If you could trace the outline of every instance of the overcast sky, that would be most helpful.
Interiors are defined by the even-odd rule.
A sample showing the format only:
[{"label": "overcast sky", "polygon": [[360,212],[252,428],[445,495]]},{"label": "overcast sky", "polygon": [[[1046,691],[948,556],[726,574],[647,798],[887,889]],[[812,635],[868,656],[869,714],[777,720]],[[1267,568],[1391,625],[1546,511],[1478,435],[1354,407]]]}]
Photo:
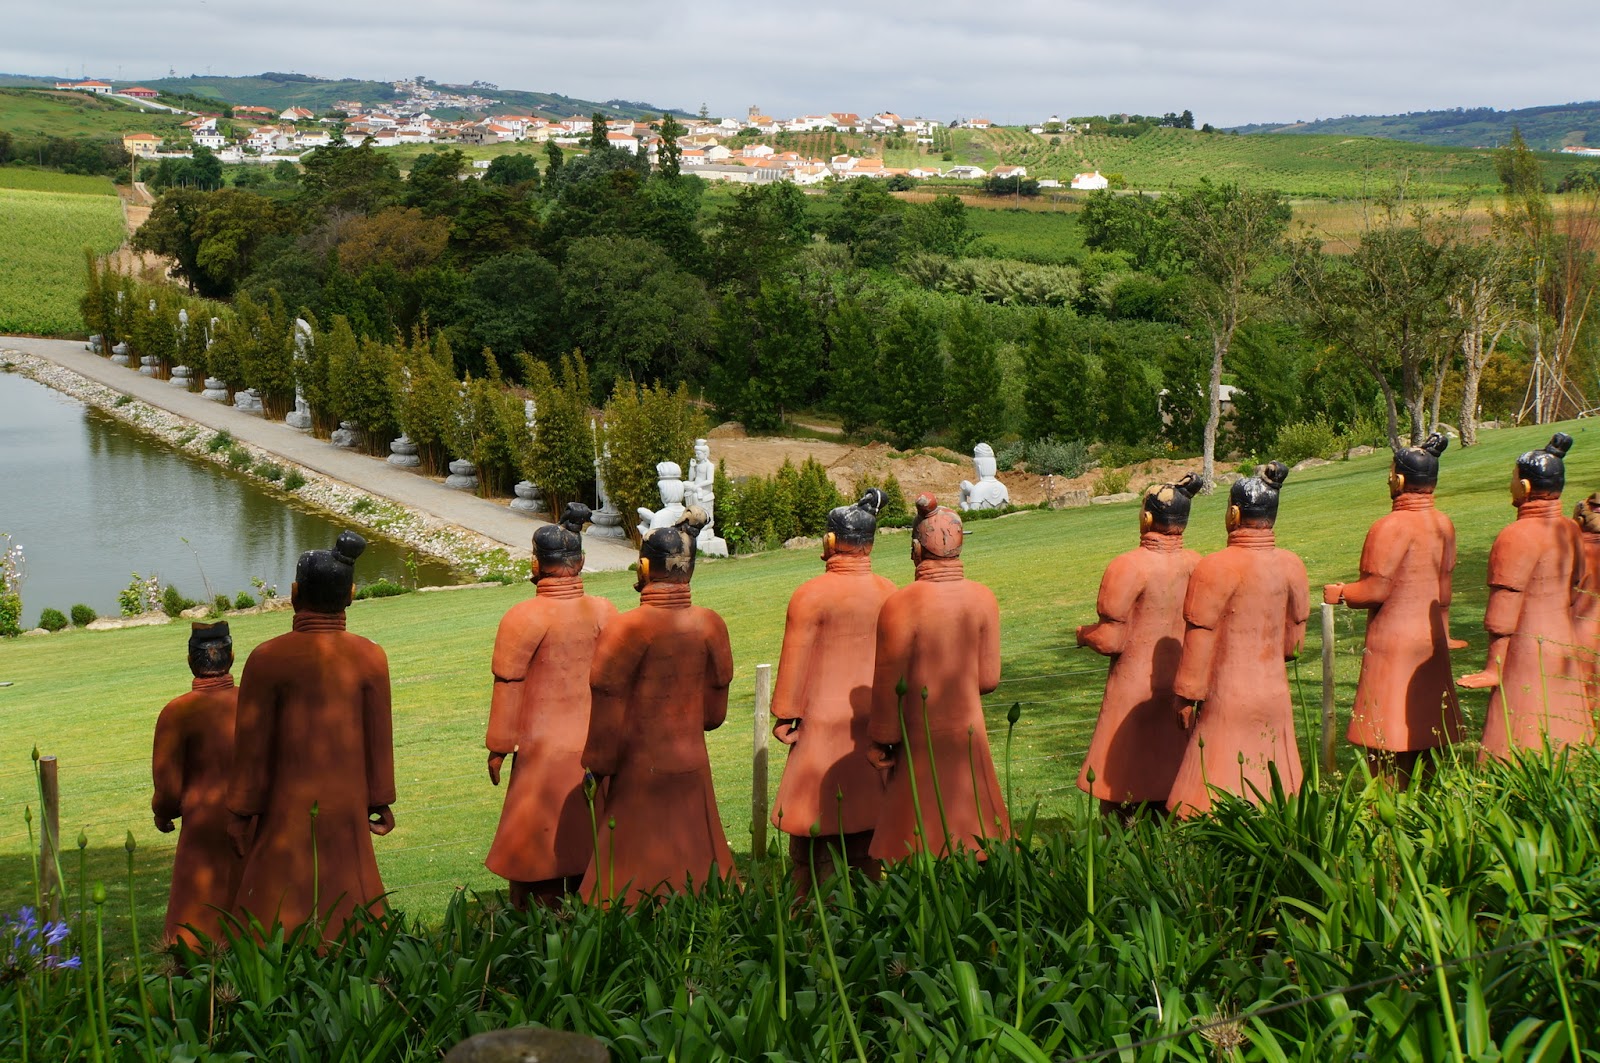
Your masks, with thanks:
[{"label": "overcast sky", "polygon": [[807,112],[884,110],[943,119],[984,116],[1006,124],[1081,113],[1194,111],[1197,121],[1223,125],[1468,106],[1511,108],[1600,98],[1600,4],[1590,0],[1545,0],[1529,13],[1485,0],[1082,0],[933,0],[891,4],[876,0],[694,0],[682,4],[621,0],[552,4],[491,0],[423,4],[376,0],[278,0],[270,4],[232,0],[76,0],[70,3],[4,0],[0,72],[151,79],[168,72],[242,75],[271,70],[383,80],[418,74],[443,82],[491,81],[502,86],[599,100],[623,98],[695,110],[704,102],[714,114],[742,114],[752,103],[781,118]]}]

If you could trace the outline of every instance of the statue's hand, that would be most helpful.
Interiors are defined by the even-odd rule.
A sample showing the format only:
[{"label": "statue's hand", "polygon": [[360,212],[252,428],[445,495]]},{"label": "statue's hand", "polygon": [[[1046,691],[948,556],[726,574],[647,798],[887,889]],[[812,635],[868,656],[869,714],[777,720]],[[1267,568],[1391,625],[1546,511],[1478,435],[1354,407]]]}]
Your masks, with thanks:
[{"label": "statue's hand", "polygon": [[1081,647],[1088,645],[1088,636],[1094,629],[1098,625],[1092,624],[1078,625],[1075,630],[1076,644]]},{"label": "statue's hand", "polygon": [[1331,583],[1324,586],[1324,604],[1337,605],[1341,603],[1343,599],[1343,592],[1344,584],[1338,583]]},{"label": "statue's hand", "polygon": [[256,822],[257,816],[242,816],[235,814],[227,829],[228,834],[232,842],[235,853],[240,857],[244,857],[255,833]]},{"label": "statue's hand", "polygon": [[156,816],[154,819],[154,824],[157,830],[162,833],[172,833],[175,829],[175,825],[172,819]]},{"label": "statue's hand", "polygon": [[1182,702],[1178,710],[1178,720],[1182,728],[1187,731],[1191,729],[1199,707],[1197,702]]},{"label": "statue's hand", "polygon": [[1461,650],[1469,648],[1469,643],[1465,640],[1449,637],[1447,637],[1447,648],[1452,651]]},{"label": "statue's hand", "polygon": [[1458,686],[1467,689],[1491,689],[1499,685],[1501,679],[1497,671],[1487,670],[1463,676],[1458,679]]},{"label": "statue's hand", "polygon": [[868,748],[867,755],[870,763],[876,768],[883,770],[890,770],[895,766],[897,759],[895,747],[878,743],[871,743]]},{"label": "statue's hand", "polygon": [[801,720],[790,718],[776,720],[772,730],[773,736],[783,744],[791,746],[798,740],[798,732]]},{"label": "statue's hand", "polygon": [[395,823],[393,814],[388,804],[369,809],[368,817],[369,821],[369,829],[372,834],[380,837],[388,834],[394,829]]},{"label": "statue's hand", "polygon": [[487,759],[487,770],[491,784],[497,787],[500,783],[501,768],[506,756],[504,753],[490,752]]}]

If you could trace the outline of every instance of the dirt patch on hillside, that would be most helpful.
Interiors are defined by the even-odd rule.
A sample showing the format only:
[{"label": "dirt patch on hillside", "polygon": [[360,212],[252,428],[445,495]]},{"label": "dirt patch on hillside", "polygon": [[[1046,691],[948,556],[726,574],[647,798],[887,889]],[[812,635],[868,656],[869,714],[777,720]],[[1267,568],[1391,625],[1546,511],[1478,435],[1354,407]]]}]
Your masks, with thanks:
[{"label": "dirt patch on hillside", "polygon": [[[908,500],[920,493],[930,493],[949,505],[955,503],[961,481],[977,478],[971,458],[943,448],[926,448],[913,452],[898,452],[882,442],[860,447],[818,440],[775,437],[741,437],[725,435],[712,439],[712,459],[725,462],[729,476],[773,475],[787,459],[798,466],[810,457],[823,465],[836,486],[848,496],[865,476],[881,481],[892,473]],[[1014,504],[1029,505],[1064,497],[1076,490],[1101,495],[1096,483],[1106,470],[1096,468],[1077,478],[1039,476],[1022,469],[999,473],[999,479],[1007,485]],[[1140,492],[1151,483],[1168,482],[1200,469],[1198,458],[1179,461],[1153,460],[1128,467],[1128,491]]]}]

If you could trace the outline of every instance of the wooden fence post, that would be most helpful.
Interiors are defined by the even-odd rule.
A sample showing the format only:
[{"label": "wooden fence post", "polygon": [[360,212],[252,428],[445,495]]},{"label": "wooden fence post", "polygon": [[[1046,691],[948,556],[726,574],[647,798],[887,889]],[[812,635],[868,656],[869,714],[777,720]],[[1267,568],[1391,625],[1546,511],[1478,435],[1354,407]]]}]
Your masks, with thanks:
[{"label": "wooden fence post", "polygon": [[1334,652],[1335,648],[1334,623],[1334,605],[1323,603],[1321,607],[1322,655],[1322,693],[1321,756],[1323,771],[1331,774],[1336,768],[1335,743]]},{"label": "wooden fence post", "polygon": [[59,919],[61,885],[58,874],[59,828],[59,786],[57,757],[52,756],[40,756],[38,764],[42,801],[40,848],[40,885],[45,919]]},{"label": "wooden fence post", "polygon": [[753,743],[752,792],[752,858],[759,861],[766,856],[768,820],[768,747],[770,734],[771,664],[758,664],[756,668]]}]

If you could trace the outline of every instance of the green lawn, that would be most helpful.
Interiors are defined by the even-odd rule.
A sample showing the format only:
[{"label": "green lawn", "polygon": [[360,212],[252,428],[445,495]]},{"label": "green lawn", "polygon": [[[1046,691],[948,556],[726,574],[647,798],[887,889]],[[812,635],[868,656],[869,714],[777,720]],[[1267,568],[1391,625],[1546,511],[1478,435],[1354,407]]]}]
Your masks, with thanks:
[{"label": "green lawn", "polygon": [[[28,897],[28,847],[22,808],[34,799],[28,752],[34,745],[61,758],[62,830],[69,844],[82,829],[88,837],[92,876],[121,879],[124,835],[130,827],[139,845],[141,912],[154,927],[162,906],[173,837],[156,834],[150,822],[148,757],[154,716],[165,701],[188,688],[185,625],[107,633],[72,633],[0,644],[0,709],[0,807],[7,811],[0,829],[0,911],[14,908]],[[532,592],[523,585],[364,602],[351,610],[350,627],[385,646],[393,669],[398,779],[397,830],[377,845],[383,873],[400,906],[426,916],[437,914],[455,888],[484,889],[498,882],[481,865],[504,793],[486,782],[482,744],[489,694],[489,659],[496,623],[506,609]],[[1003,738],[1006,710],[1014,700],[1024,709],[1016,734],[1014,784],[1019,806],[1038,802],[1045,825],[1065,817],[1082,798],[1073,785],[1100,700],[1105,662],[1072,644],[1073,626],[1091,620],[1100,572],[1111,557],[1136,542],[1136,510],[1124,505],[1046,513],[1033,511],[972,525],[967,555],[969,575],[994,587],[1003,611],[1003,685],[987,702],[992,732]],[[709,737],[724,823],[735,850],[749,850],[751,710],[755,664],[777,661],[786,600],[798,584],[821,570],[814,551],[803,549],[704,565],[696,580],[696,600],[723,614],[732,632],[736,674],[729,723]],[[1461,546],[1452,627],[1473,644],[1457,658],[1459,674],[1481,667],[1485,566],[1493,535],[1513,516],[1504,485],[1516,453],[1544,443],[1551,431],[1547,427],[1485,432],[1483,446],[1445,454],[1440,503],[1456,522]],[[1318,602],[1322,582],[1353,579],[1368,523],[1387,510],[1386,459],[1382,454],[1292,475],[1283,493],[1279,542],[1304,557]],[[1565,426],[1577,439],[1567,464],[1573,501],[1600,483],[1600,429],[1591,439],[1586,420]],[[1363,619],[1344,609],[1338,615],[1338,679],[1341,704],[1348,704],[1356,680]],[[1220,547],[1225,494],[1196,500],[1189,542],[1204,552]],[[289,616],[279,613],[236,619],[233,628],[240,663],[254,645],[287,629]],[[884,534],[874,567],[902,584],[910,578],[907,536]],[[1315,618],[1300,673],[1312,717],[1318,703],[1320,649]],[[591,577],[590,590],[632,607],[631,577],[621,573]],[[1485,698],[1465,698],[1469,720],[1481,725]],[[1314,749],[1316,734],[1301,734],[1303,747]],[[775,751],[774,790],[783,761]]]},{"label": "green lawn", "polygon": [[73,192],[15,190],[0,186],[0,233],[6,234],[0,245],[0,333],[61,334],[83,331],[83,322],[77,306],[84,286],[84,251],[86,247],[98,254],[110,253],[124,242],[125,230],[121,202],[113,195],[86,195]]}]

